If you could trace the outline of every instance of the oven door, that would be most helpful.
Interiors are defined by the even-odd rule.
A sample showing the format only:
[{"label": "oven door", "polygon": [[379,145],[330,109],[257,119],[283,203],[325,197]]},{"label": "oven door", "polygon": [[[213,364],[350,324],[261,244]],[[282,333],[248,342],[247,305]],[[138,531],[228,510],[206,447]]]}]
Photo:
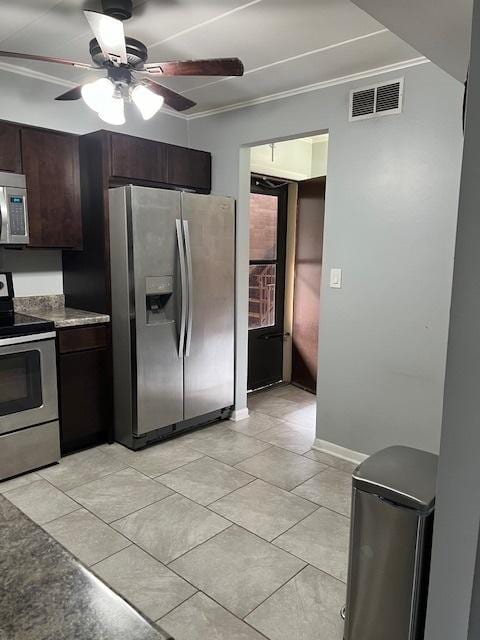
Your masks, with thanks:
[{"label": "oven door", "polygon": [[58,409],[55,344],[55,332],[50,332],[31,336],[0,339],[0,435],[5,433],[58,419]]}]

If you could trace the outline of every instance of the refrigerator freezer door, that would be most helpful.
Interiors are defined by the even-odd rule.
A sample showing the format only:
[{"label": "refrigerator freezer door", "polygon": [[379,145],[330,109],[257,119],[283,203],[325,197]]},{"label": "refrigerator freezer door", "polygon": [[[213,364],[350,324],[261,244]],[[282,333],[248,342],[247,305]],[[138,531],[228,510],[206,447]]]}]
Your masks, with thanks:
[{"label": "refrigerator freezer door", "polygon": [[142,434],[183,420],[183,359],[179,353],[179,343],[181,331],[182,287],[177,239],[177,222],[181,217],[181,197],[179,192],[131,186],[131,239],[133,250],[133,270],[135,309],[135,334],[137,395],[136,393],[137,415],[136,434]]},{"label": "refrigerator freezer door", "polygon": [[191,294],[189,298],[186,345],[189,349],[184,361],[184,419],[190,419],[233,404],[234,398],[234,268],[235,254],[234,239],[235,225],[234,202],[228,198],[184,193],[182,211],[186,238],[187,262],[190,266]]}]

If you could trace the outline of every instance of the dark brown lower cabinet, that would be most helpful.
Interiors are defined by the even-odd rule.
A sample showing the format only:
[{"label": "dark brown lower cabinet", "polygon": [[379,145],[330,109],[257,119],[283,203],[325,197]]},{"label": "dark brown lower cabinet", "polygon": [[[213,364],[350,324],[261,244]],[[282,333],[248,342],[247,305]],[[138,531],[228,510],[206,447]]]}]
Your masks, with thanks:
[{"label": "dark brown lower cabinet", "polygon": [[112,420],[112,394],[110,333],[108,325],[93,325],[95,326],[64,329],[58,331],[58,371],[61,449],[63,454],[104,442],[109,439]]}]

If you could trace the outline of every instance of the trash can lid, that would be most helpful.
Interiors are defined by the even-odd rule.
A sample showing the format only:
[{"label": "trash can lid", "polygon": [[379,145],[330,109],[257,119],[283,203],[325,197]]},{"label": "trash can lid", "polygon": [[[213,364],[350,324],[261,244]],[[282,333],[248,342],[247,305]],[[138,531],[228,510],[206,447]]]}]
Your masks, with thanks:
[{"label": "trash can lid", "polygon": [[378,495],[399,505],[415,509],[419,511],[430,511],[435,505],[436,479],[438,456],[428,452],[404,446],[393,446],[373,454],[357,467],[353,474],[353,486],[361,490]]}]

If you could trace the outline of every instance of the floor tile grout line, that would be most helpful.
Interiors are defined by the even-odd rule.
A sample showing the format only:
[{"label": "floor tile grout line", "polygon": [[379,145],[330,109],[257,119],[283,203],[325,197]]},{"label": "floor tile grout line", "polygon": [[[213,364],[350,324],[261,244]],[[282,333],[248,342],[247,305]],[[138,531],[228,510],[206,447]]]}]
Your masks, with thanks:
[{"label": "floor tile grout line", "polygon": [[[203,541],[169,561],[166,565],[168,567],[178,575],[182,576],[175,571],[170,565],[183,557],[192,551],[193,551],[215,538],[236,524],[225,518],[224,519],[230,524],[220,531],[219,531],[207,539]],[[192,582],[191,585],[198,589]]]},{"label": "floor tile grout line", "polygon": [[[237,469],[233,466],[229,464],[217,459],[210,455],[206,454],[202,454],[202,456],[197,459],[181,465],[164,473],[158,475],[150,478],[151,479],[158,482],[162,484],[160,478],[163,476],[176,471],[206,458],[215,462],[219,462],[224,465],[235,471],[242,471]],[[248,475],[252,475],[246,472],[242,472]],[[163,486],[168,486],[167,484]],[[196,452],[198,451],[194,450]]]},{"label": "floor tile grout line", "polygon": [[[293,574],[289,579],[276,589],[268,596],[257,605],[248,613],[246,615],[242,620],[246,622],[245,618],[249,616],[261,606],[270,598],[287,585],[291,581],[295,579],[299,574],[310,566],[313,566],[307,563]],[[253,627],[256,631],[256,629],[253,625],[249,625]]]},{"label": "floor tile grout line", "polygon": [[[298,555],[295,554],[291,551],[284,549],[278,545],[273,541],[269,544],[271,544],[280,549],[288,553],[294,557],[304,562],[308,565],[310,565],[318,570],[335,579],[343,584],[347,584],[344,581],[337,576],[335,576],[324,569],[322,569],[318,567],[310,562],[308,562],[302,558]],[[280,537],[282,536],[277,536]]]},{"label": "floor tile grout line", "polygon": [[237,620],[246,625],[253,630],[263,638],[270,640],[266,635],[256,629],[244,619],[239,617],[224,605],[219,602],[212,596],[202,590],[197,588],[196,592],[188,598],[174,607],[175,608],[160,618],[156,622],[157,624],[162,622],[162,620],[172,613],[176,609],[180,607],[185,604],[199,594],[203,595],[207,598],[212,601],[230,615],[231,615]]},{"label": "floor tile grout line", "polygon": [[[176,489],[170,489],[176,493],[196,503],[196,504],[205,508],[209,508],[213,504],[218,501],[247,486],[259,479],[252,476],[252,479],[247,482],[243,485],[240,486],[217,498],[206,504],[199,502],[195,499],[190,496],[188,496],[180,491]],[[217,512],[211,511],[215,514]],[[221,515],[220,513],[215,515]]]},{"label": "floor tile grout line", "polygon": [[257,534],[234,522],[229,521],[227,517],[224,519],[228,520],[231,524],[223,530],[215,534],[210,538],[192,548],[188,551],[179,556],[171,561],[167,566],[176,561],[190,552],[195,550],[199,547],[206,544],[208,542],[233,526],[235,526],[240,529],[244,532],[251,535],[255,536],[258,540],[266,544],[274,546],[278,550],[280,550],[298,560],[300,560],[306,564],[308,564],[308,562],[299,557],[292,553],[287,550],[283,549],[277,545],[273,545],[273,543],[263,538]]},{"label": "floor tile grout line", "polygon": [[319,509],[324,509],[330,512],[343,517],[350,523],[350,519],[342,514],[336,512],[329,508],[322,505],[317,505],[317,509],[316,509],[293,525],[288,529],[274,538],[270,542],[275,545],[275,541],[280,537],[286,533],[306,519],[311,515],[315,514]]},{"label": "floor tile grout line", "polygon": [[[169,489],[171,488],[165,487],[171,491],[171,493],[158,500],[155,501],[147,505],[141,507],[132,512],[114,520],[109,523],[105,523],[118,533],[122,533],[110,525],[112,525],[139,512],[163,501],[176,495],[180,495],[176,491]],[[166,485],[161,485],[164,486]]]},{"label": "floor tile grout line", "polygon": [[[100,575],[94,568],[105,561],[110,559],[124,551],[133,547],[137,548],[142,551],[145,551],[133,542],[132,544],[88,567],[100,581],[101,580],[104,584],[118,595],[150,622],[157,624],[163,617],[167,615],[173,610],[194,596],[198,591],[198,589],[185,580],[184,581],[192,587],[196,591],[185,598],[171,609],[166,612],[160,618],[152,618],[136,605],[121,592],[114,587],[111,583]],[[147,554],[163,567],[169,571],[168,567],[149,554]],[[173,574],[177,577],[180,577],[176,574]]]},{"label": "floor tile grout line", "polygon": [[198,449],[194,449],[190,444],[190,446],[193,450],[203,454],[203,456],[210,457],[215,459],[220,462],[229,466],[235,466],[244,462],[249,459],[266,451],[274,445],[266,442],[245,434],[241,434],[237,432],[233,432],[245,437],[250,438],[259,442],[260,443],[268,445],[265,449],[256,453],[251,456],[250,455],[245,458],[238,461],[234,463],[234,465],[227,463],[223,460],[214,457],[212,453],[207,454]]},{"label": "floor tile grout line", "polygon": [[[67,495],[66,491],[70,491],[76,489],[81,486],[83,486],[97,480],[99,480],[107,477],[125,469],[129,465],[125,465],[122,469],[117,469],[113,471],[107,473],[98,477],[93,480],[89,480],[87,481],[66,489],[61,488],[53,483],[52,481],[47,478],[41,477],[46,481],[54,487],[60,491]],[[52,467],[47,467],[50,468]]]}]

